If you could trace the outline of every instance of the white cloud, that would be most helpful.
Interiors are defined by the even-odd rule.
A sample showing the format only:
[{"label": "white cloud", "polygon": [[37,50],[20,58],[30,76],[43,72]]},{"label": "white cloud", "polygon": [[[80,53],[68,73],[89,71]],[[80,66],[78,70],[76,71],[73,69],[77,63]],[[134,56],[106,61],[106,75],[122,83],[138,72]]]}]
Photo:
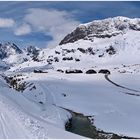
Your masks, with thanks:
[{"label": "white cloud", "polygon": [[78,21],[73,18],[72,19],[72,14],[65,11],[51,10],[42,9],[36,8],[31,8],[33,9],[29,9],[28,14],[25,16],[24,21],[29,24],[33,26],[34,30],[38,31],[42,31],[43,32],[47,35],[51,36],[53,39],[52,41],[48,42],[48,46],[50,47],[54,47],[60,43],[60,42],[64,37],[66,35],[72,31],[76,26],[80,24],[79,21]]},{"label": "white cloud", "polygon": [[28,24],[24,24],[15,29],[14,34],[18,36],[29,34],[31,32],[31,28]]},{"label": "white cloud", "polygon": [[13,27],[15,23],[16,22],[12,19],[8,18],[0,18],[0,28],[2,28]]}]

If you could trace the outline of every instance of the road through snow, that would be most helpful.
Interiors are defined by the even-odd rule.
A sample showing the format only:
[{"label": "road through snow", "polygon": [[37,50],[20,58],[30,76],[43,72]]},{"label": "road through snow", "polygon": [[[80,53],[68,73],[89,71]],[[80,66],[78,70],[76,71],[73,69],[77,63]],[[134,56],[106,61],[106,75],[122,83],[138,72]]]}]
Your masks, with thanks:
[{"label": "road through snow", "polygon": [[133,93],[135,94],[126,92],[126,94],[135,95],[136,96],[140,96],[140,92],[139,90],[137,90],[123,86],[113,81],[109,78],[109,75],[105,75],[105,79],[112,84],[123,89],[129,90],[130,91],[139,93],[139,94]]}]

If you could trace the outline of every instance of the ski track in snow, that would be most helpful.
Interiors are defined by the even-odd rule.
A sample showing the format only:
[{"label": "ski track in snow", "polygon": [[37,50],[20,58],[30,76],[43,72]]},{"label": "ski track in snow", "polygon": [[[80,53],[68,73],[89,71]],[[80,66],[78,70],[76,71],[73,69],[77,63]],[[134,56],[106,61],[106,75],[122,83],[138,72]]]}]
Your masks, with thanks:
[{"label": "ski track in snow", "polygon": [[47,102],[47,97],[48,93],[50,98],[51,95],[52,99],[52,105],[54,105],[55,107],[55,109],[60,120],[61,120],[61,116],[58,109],[60,108],[56,106],[56,98],[55,98],[54,94],[51,90],[50,88],[49,90],[49,86],[48,88],[47,84],[42,83],[38,84],[42,87],[43,92],[45,95],[45,99],[44,110],[46,108]]},{"label": "ski track in snow", "polygon": [[[1,121],[0,119],[1,127],[3,132],[2,134],[0,135],[1,137],[8,138],[43,138],[49,138],[44,134],[47,132],[43,132],[44,130],[39,129],[40,126],[38,121],[43,122],[41,123],[45,123],[47,122],[46,121],[34,115],[28,111],[17,102],[15,101],[17,100],[13,100],[15,108],[9,104],[9,105],[5,102],[5,98],[3,94],[0,95],[1,99],[0,102],[1,104],[0,109]],[[0,88],[8,88],[8,87],[5,82],[0,81]],[[27,133],[28,135],[28,132],[25,132],[24,134],[24,130],[26,130],[30,132],[31,134],[26,136]],[[10,102],[9,99],[6,98],[6,101]],[[18,132],[15,132],[20,129],[22,129]],[[12,93],[10,94],[14,94],[16,93]],[[46,123],[48,124],[50,123],[48,122]],[[17,120],[14,119],[17,118]],[[2,137],[2,136],[1,135],[2,135],[4,136]],[[11,115],[12,114],[14,115]]]},{"label": "ski track in snow", "polygon": [[20,121],[19,122],[19,118],[20,116],[21,118],[21,113],[19,117],[18,114],[19,115],[15,108],[12,108],[12,106],[10,106],[3,101],[4,99],[1,95],[0,97],[0,125],[1,129],[0,134],[0,138],[8,139],[11,138],[29,138],[29,136],[30,134],[33,138],[32,134],[25,129],[25,125],[21,124],[24,122]]},{"label": "ski track in snow", "polygon": [[[69,132],[68,132],[63,129],[61,129],[51,122],[45,118],[45,119],[40,116],[41,115],[40,113],[42,112],[38,112],[34,113],[34,111],[30,110],[30,107],[28,108],[26,104],[30,105],[29,106],[33,103],[33,105],[38,105],[36,104],[22,95],[20,93],[19,97],[21,98],[17,99],[19,93],[12,89],[10,89],[3,79],[0,79],[0,131],[0,138],[25,138],[34,138],[36,139],[41,138],[45,139],[48,138],[65,138],[69,137],[70,138],[85,138],[83,137],[78,135],[72,134]],[[22,98],[25,103],[24,104],[17,100],[22,100]],[[55,106],[56,111],[59,113],[59,111]]]}]

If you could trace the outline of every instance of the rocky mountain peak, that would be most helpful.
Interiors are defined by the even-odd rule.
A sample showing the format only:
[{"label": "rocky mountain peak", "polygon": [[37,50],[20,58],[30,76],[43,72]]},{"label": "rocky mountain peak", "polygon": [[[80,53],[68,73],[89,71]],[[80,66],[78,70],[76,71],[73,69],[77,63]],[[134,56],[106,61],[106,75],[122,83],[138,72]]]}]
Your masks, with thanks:
[{"label": "rocky mountain peak", "polygon": [[112,18],[109,18],[101,20],[95,20],[89,23],[84,24],[80,24],[74,31],[69,34],[61,41],[59,45],[65,44],[67,43],[71,43],[76,41],[80,39],[90,40],[92,41],[94,37],[99,38],[109,38],[113,36],[117,36],[119,34],[123,34],[129,30],[133,30],[140,31],[140,19],[136,18],[132,19],[125,17],[116,17]]}]

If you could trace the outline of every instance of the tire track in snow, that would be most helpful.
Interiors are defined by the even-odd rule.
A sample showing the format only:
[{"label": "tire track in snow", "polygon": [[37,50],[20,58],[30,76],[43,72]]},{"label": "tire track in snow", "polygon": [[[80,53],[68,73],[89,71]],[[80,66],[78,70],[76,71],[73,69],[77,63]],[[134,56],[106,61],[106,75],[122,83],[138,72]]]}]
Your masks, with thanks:
[{"label": "tire track in snow", "polygon": [[[5,132],[3,128],[7,126],[7,128],[5,129],[7,130],[10,125],[9,122],[12,122],[13,125],[13,122],[18,122],[13,118],[13,120],[9,119],[8,124],[6,126],[2,124],[4,123],[4,121],[2,116],[1,115],[2,113],[1,112],[3,111],[4,113],[4,117],[5,115],[4,119],[7,115],[8,118],[8,112],[6,113],[5,109],[4,112],[3,109],[3,104],[2,105],[1,102],[3,103],[3,100],[5,101],[5,97],[7,102],[8,101],[13,102],[14,106],[15,104],[17,108],[15,109],[14,110],[10,105],[10,108],[9,108],[7,103],[5,104],[4,102],[4,105],[6,105],[6,109],[10,109],[12,108],[12,111],[10,113],[17,113],[18,116],[19,114],[19,120],[21,116],[21,121],[23,116],[25,117],[26,115],[27,119],[30,119],[34,121],[34,120],[37,121],[36,125],[45,124],[48,125],[52,125],[50,126],[55,127],[55,125],[35,114],[30,111],[26,111],[28,110],[18,102],[17,103],[16,99],[10,97],[10,95],[8,98],[7,94],[5,95],[6,94],[1,94],[1,90],[0,93],[0,137],[1,139],[1,132],[2,134],[1,130],[3,130],[3,134],[4,138],[7,136],[7,132],[10,133],[7,131],[6,131]],[[48,136],[46,136],[46,132],[48,128],[44,128],[46,129],[36,132],[37,134],[34,135],[34,132],[32,133],[31,131],[31,134],[33,134],[33,139],[34,137],[37,138],[42,132],[40,131],[45,131],[45,134],[42,135],[42,138],[48,138]],[[9,84],[5,84],[5,82],[4,81],[0,79],[0,88],[9,88],[8,85]],[[24,99],[28,101],[29,101],[29,99],[24,97],[23,95],[23,97]],[[15,136],[17,137],[16,133],[17,134],[19,134],[15,131],[14,132]],[[25,129],[26,128],[28,129],[28,126],[27,127],[25,125]],[[28,136],[26,137],[26,136],[22,138],[28,138]],[[37,131],[35,130],[34,129],[34,128],[33,128],[33,132],[34,131]],[[8,86],[3,86],[3,84],[5,85],[7,85]],[[17,128],[17,123],[16,124],[15,128],[16,126]],[[20,136],[21,136],[23,132],[22,132]],[[38,129],[38,126],[37,126],[37,130]],[[29,126],[30,127],[32,127],[33,126],[31,126]],[[35,127],[36,127],[36,126],[34,126],[33,127]],[[11,138],[10,136],[9,138]],[[25,120],[26,122],[26,119]],[[20,130],[20,127],[19,128]]]},{"label": "tire track in snow", "polygon": [[[13,135],[13,131],[15,131],[9,128],[10,126],[9,122],[7,122],[8,120],[6,122],[7,115],[2,113],[0,115],[0,122],[2,127],[3,135],[4,133],[4,138],[8,139],[8,138],[12,133]],[[14,120],[13,119],[13,121],[14,121]],[[8,123],[8,124],[7,125],[7,123]]]},{"label": "tire track in snow", "polygon": [[3,117],[1,112],[0,114],[0,136],[1,134],[3,138],[6,138],[6,134],[5,129],[3,123]]},{"label": "tire track in snow", "polygon": [[[3,83],[6,83],[1,79],[0,78],[0,138],[5,138],[5,135],[9,137],[6,138],[13,138],[13,137],[10,136],[6,134],[1,134],[1,133],[7,133],[7,131],[6,132],[4,131],[3,127],[4,127],[6,131],[8,126],[9,127],[12,128],[8,130],[10,133],[11,135],[11,132],[14,136],[14,140],[16,138],[24,139],[22,138],[39,138],[44,139],[53,138],[60,139],[69,137],[72,138],[84,138],[81,136],[79,136],[68,132],[61,129],[54,124],[44,119],[37,114],[27,109],[26,104],[25,106],[21,103],[16,100],[16,98],[12,98],[15,96],[9,96],[10,94],[9,90],[10,91],[14,89],[11,89],[7,86],[3,86]],[[5,114],[4,115],[4,119],[5,117],[9,117],[6,120],[8,119],[10,121],[5,121],[5,123],[7,123],[7,127],[1,126],[1,121],[3,122],[1,118],[1,113]],[[28,104],[29,100],[22,95],[21,95],[18,97],[22,96],[25,101],[25,103],[27,102]],[[16,126],[16,130],[19,130],[18,132],[16,131],[11,130],[13,129],[15,130],[15,128]],[[25,133],[22,132],[26,131],[27,129],[27,132]],[[24,135],[25,134],[27,134],[27,137]],[[19,121],[19,123],[16,122]],[[16,105],[16,109],[15,107]]]},{"label": "tire track in snow", "polygon": [[[58,109],[59,108],[56,104],[56,99],[54,93],[49,89],[50,88],[46,86],[48,85],[45,86],[42,84],[39,85],[44,88],[42,88],[42,89],[45,94],[45,102],[46,100],[45,105],[46,107],[47,100],[47,96],[45,92],[47,92],[43,89],[46,89],[48,93],[49,92],[51,94],[52,100],[52,106],[53,104],[56,108],[56,111],[60,120],[61,120],[61,116]],[[44,108],[45,108],[45,107],[44,106]]]},{"label": "tire track in snow", "polygon": [[14,112],[9,112],[5,106],[1,101],[0,103],[1,108],[0,111],[0,138],[8,139],[11,138],[30,138],[28,137],[29,135],[29,134],[27,130],[25,130],[25,127],[21,124],[22,123],[18,121],[18,118],[17,120],[15,114],[12,113]]}]

